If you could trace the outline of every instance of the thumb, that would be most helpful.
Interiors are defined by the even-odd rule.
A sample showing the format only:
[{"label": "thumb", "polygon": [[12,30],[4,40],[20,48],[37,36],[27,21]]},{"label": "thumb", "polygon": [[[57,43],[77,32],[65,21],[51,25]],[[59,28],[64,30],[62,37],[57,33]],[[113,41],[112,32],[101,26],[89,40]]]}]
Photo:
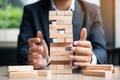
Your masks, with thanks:
[{"label": "thumb", "polygon": [[41,31],[38,31],[37,34],[37,38],[41,38],[42,40],[43,36],[43,35]]},{"label": "thumb", "polygon": [[82,28],[80,35],[80,39],[81,41],[85,41],[87,36],[87,32],[86,28]]},{"label": "thumb", "polygon": [[38,39],[39,37],[41,41],[39,42],[42,43],[43,43],[43,35],[41,31],[38,31],[36,36]]}]

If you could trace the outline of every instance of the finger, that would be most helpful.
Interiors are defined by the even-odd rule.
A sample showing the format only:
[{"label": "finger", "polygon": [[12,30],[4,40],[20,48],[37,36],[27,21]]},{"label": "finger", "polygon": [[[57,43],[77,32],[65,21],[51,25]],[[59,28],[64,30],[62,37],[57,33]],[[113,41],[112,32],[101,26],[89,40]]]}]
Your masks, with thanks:
[{"label": "finger", "polygon": [[75,55],[81,55],[92,56],[93,53],[91,49],[87,48],[77,47],[72,47],[71,50],[77,54]]},{"label": "finger", "polygon": [[37,43],[41,42],[41,39],[39,38],[30,38],[28,41],[30,47],[35,45],[35,43]]},{"label": "finger", "polygon": [[47,64],[47,60],[42,58],[43,59],[39,59],[35,60],[34,64],[35,68],[42,68],[46,66]]},{"label": "finger", "polygon": [[76,46],[82,47],[91,48],[92,50],[92,46],[90,42],[88,41],[75,41],[73,44]]},{"label": "finger", "polygon": [[37,59],[41,59],[42,57],[42,55],[28,55],[28,59],[29,61],[33,61]]},{"label": "finger", "polygon": [[43,40],[41,39],[43,39],[43,35],[41,31],[38,31],[37,34],[37,38],[40,38],[41,40],[41,42],[37,44],[41,44]]},{"label": "finger", "polygon": [[81,41],[85,41],[87,36],[87,32],[86,28],[82,28],[80,35],[80,39]]},{"label": "finger", "polygon": [[76,66],[83,67],[81,68],[87,67],[87,65],[91,64],[87,62],[74,62],[75,67]]},{"label": "finger", "polygon": [[30,53],[28,54],[38,53],[39,53],[39,54],[43,52],[43,47],[41,46],[33,46],[35,47],[30,47],[28,52]]},{"label": "finger", "polygon": [[70,58],[70,59],[74,60],[78,62],[90,62],[91,60],[91,58],[87,56],[75,56],[71,55]]},{"label": "finger", "polygon": [[41,38],[42,40],[43,36],[43,35],[41,31],[38,31],[37,34],[37,38]]},{"label": "finger", "polygon": [[38,31],[37,34],[37,38],[40,38],[41,40],[42,41],[38,44],[45,45],[46,44],[44,40],[43,39],[43,35],[41,31]]}]

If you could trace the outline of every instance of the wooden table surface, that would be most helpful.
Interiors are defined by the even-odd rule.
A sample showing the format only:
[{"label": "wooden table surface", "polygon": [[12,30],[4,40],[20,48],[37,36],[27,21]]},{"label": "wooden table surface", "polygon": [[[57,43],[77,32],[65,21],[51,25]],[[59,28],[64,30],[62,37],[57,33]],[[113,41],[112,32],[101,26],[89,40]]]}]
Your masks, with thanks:
[{"label": "wooden table surface", "polygon": [[118,67],[119,69],[118,73],[114,74],[110,77],[105,77],[107,78],[103,77],[99,77],[87,76],[83,75],[77,71],[80,71],[78,70],[72,70],[75,71],[71,74],[52,74],[52,75],[48,77],[49,76],[40,76],[36,78],[24,78],[20,79],[22,78],[12,79],[8,78],[8,76],[7,67],[0,67],[0,80],[120,80],[120,67]]}]

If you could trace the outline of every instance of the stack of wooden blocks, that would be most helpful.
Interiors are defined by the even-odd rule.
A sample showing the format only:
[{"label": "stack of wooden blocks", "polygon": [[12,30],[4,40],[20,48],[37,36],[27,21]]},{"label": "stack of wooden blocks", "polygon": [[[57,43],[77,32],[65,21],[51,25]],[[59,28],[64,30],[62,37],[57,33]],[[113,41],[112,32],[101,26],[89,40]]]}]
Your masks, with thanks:
[{"label": "stack of wooden blocks", "polygon": [[50,38],[52,41],[50,44],[50,59],[51,63],[49,67],[49,68],[52,72],[53,73],[72,73],[72,60],[70,60],[69,56],[74,53],[71,51],[71,47],[74,45],[72,45],[73,41],[73,34],[72,25],[73,27],[72,22],[72,18],[73,12],[71,11],[49,11],[49,22],[50,20],[51,24],[49,24],[49,30]]},{"label": "stack of wooden blocks", "polygon": [[51,76],[51,71],[47,70],[34,70],[34,67],[31,65],[27,65],[29,66],[8,66],[9,78],[36,78],[38,76]]}]

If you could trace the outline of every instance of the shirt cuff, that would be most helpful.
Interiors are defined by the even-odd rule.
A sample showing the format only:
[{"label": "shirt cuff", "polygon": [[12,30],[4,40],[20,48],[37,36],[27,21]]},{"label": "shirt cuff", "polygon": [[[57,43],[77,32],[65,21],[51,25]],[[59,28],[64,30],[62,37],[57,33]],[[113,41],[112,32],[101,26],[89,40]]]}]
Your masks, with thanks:
[{"label": "shirt cuff", "polygon": [[95,55],[93,54],[91,63],[92,65],[96,65],[97,63],[97,59]]},{"label": "shirt cuff", "polygon": [[50,63],[50,56],[48,56],[47,63],[47,67]]}]

